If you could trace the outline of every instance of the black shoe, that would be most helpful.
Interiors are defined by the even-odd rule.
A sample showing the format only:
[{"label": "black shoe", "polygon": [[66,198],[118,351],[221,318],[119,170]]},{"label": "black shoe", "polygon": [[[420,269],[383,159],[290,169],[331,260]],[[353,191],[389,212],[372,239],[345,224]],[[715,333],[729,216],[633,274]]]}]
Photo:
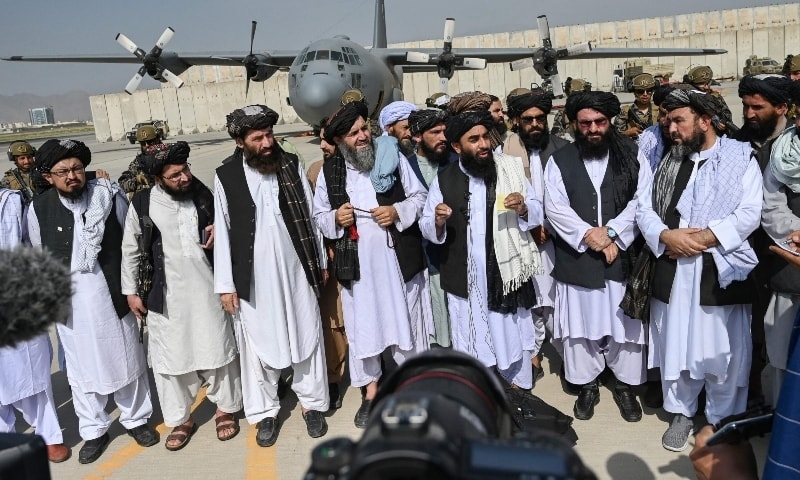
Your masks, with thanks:
[{"label": "black shoe", "polygon": [[308,435],[312,438],[317,438],[325,435],[328,430],[328,425],[322,413],[314,410],[309,410],[303,415],[307,428]]},{"label": "black shoe", "polygon": [[79,463],[86,464],[96,461],[102,454],[110,443],[110,439],[108,433],[104,433],[102,436],[95,439],[85,441],[79,452],[78,459]]},{"label": "black shoe", "polygon": [[138,445],[145,447],[153,446],[159,442],[159,434],[147,424],[144,424],[127,430],[128,435],[134,438]]},{"label": "black shoe", "polygon": [[574,410],[575,418],[582,420],[589,420],[594,414],[594,406],[598,404],[600,399],[598,383],[595,381],[581,387],[579,395],[574,405]]},{"label": "black shoe", "polygon": [[372,400],[363,399],[361,405],[356,414],[354,419],[354,423],[356,427],[361,429],[366,428],[369,417],[370,408],[371,406]]},{"label": "black shoe", "polygon": [[329,396],[330,400],[329,407],[331,409],[340,409],[342,406],[342,399],[340,395],[339,387],[338,383],[329,383]]},{"label": "black shoe", "polygon": [[279,430],[279,423],[277,418],[267,417],[256,424],[257,430],[256,441],[259,446],[264,447],[268,447],[274,445],[277,439]]},{"label": "black shoe", "polygon": [[643,396],[642,397],[642,403],[649,408],[656,409],[663,407],[663,395],[661,383],[660,381],[648,381],[646,384],[646,388]]},{"label": "black shoe", "polygon": [[622,418],[628,422],[637,422],[641,420],[642,416],[642,410],[630,386],[619,381],[612,391],[613,398],[619,408]]}]

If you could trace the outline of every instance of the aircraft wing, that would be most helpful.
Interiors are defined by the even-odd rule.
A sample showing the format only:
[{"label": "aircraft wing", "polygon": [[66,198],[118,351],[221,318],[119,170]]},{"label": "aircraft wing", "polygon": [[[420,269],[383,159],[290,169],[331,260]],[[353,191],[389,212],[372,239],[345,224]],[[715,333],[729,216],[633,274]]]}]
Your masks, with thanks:
[{"label": "aircraft wing", "polygon": [[[213,52],[205,53],[181,54],[174,52],[164,51],[160,57],[163,61],[167,59],[183,64],[186,68],[196,65],[220,65],[241,66],[247,54],[242,52]],[[30,56],[16,55],[18,56],[3,57],[2,60],[11,61],[38,62],[83,63],[136,64],[143,63],[140,59],[131,55],[87,55],[65,56]],[[285,51],[275,51],[257,52],[268,56],[270,63],[276,66],[288,68],[300,52],[299,50]]]}]

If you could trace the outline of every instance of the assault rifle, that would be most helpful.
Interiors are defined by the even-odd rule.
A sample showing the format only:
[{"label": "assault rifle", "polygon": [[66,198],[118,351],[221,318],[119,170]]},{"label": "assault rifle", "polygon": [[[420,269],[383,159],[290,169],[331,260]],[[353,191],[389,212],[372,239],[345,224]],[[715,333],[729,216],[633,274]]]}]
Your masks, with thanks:
[{"label": "assault rifle", "polygon": [[12,168],[11,172],[14,177],[20,186],[20,191],[23,197],[24,205],[30,204],[33,198],[34,194],[32,190],[24,181],[19,172]]},{"label": "assault rifle", "polygon": [[[152,220],[148,215],[144,215],[140,220],[140,224],[143,232],[135,235],[139,252],[139,257],[136,286],[137,294],[140,298],[146,309],[147,307],[147,299],[152,288],[153,266],[151,251],[152,245],[152,236],[154,225]],[[139,341],[143,344],[144,328],[147,322],[147,312],[141,318],[139,329]]]}]

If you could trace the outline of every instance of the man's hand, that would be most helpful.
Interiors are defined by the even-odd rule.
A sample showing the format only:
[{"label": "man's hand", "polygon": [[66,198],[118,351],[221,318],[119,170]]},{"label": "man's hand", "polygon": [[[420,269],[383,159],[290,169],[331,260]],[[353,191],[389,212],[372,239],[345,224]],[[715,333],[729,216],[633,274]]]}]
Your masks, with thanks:
[{"label": "man's hand", "polygon": [[643,132],[642,131],[641,127],[637,126],[632,126],[627,129],[623,132],[625,136],[631,137],[635,137],[641,134]]},{"label": "man's hand", "polygon": [[534,240],[537,245],[542,245],[547,242],[550,237],[550,235],[546,228],[542,226],[536,226],[532,231],[532,235]]},{"label": "man's hand", "polygon": [[387,206],[382,206],[371,209],[370,212],[374,220],[382,227],[388,227],[392,225],[399,217],[399,216],[395,207],[391,205]]},{"label": "man's hand", "polygon": [[612,241],[609,245],[602,250],[605,256],[607,264],[612,264],[617,258],[619,254],[619,249],[617,245]]},{"label": "man's hand", "polygon": [[207,250],[211,250],[213,248],[214,242],[214,227],[213,225],[209,225],[205,227],[205,231],[208,233],[208,237],[206,243],[202,245],[202,248]]},{"label": "man's hand", "polygon": [[527,206],[524,201],[524,197],[518,192],[508,194],[504,200],[504,207],[508,209],[513,209],[519,216],[524,217],[528,214],[528,210]]},{"label": "man's hand", "polygon": [[354,213],[354,209],[352,205],[348,202],[339,207],[336,211],[335,218],[336,223],[342,227],[346,228],[354,224],[355,220]]},{"label": "man's hand", "polygon": [[705,246],[705,249],[711,248],[718,245],[719,243],[714,233],[710,229],[706,228],[696,233],[692,234],[692,238],[698,242]]},{"label": "man's hand", "polygon": [[97,169],[95,172],[96,178],[103,178],[110,181],[110,174],[106,171],[102,169]]},{"label": "man's hand", "polygon": [[220,294],[221,302],[224,310],[231,315],[235,315],[237,310],[239,309],[239,301],[237,293],[227,293],[225,294]]},{"label": "man's hand", "polygon": [[770,250],[778,255],[789,263],[796,267],[800,268],[800,257],[784,250],[777,246],[774,245],[769,247]]},{"label": "man's hand", "polygon": [[754,453],[751,444],[746,441],[735,445],[727,444],[714,445],[710,447],[705,444],[707,440],[714,432],[712,425],[705,425],[695,436],[695,445],[689,455],[691,460],[698,480],[758,480],[758,469]]},{"label": "man's hand", "polygon": [[702,230],[697,228],[678,228],[680,229],[663,230],[658,238],[666,245],[666,254],[672,259],[676,259],[680,257],[690,257],[701,253],[706,249],[705,245],[700,242],[692,235]]},{"label": "man's hand", "polygon": [[140,319],[147,314],[148,311],[144,305],[141,299],[138,295],[132,294],[127,296],[127,301],[129,308],[134,314],[137,319]]},{"label": "man's hand", "polygon": [[614,243],[608,235],[608,231],[606,227],[594,227],[587,230],[583,238],[584,242],[594,251],[598,252],[602,251],[611,244]]}]

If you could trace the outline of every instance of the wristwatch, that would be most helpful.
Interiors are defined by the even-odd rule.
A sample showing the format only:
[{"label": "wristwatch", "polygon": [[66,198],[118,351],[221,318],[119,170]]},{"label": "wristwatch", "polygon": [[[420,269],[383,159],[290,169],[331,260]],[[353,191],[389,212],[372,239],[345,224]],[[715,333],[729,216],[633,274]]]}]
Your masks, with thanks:
[{"label": "wristwatch", "polygon": [[614,241],[617,239],[618,235],[616,231],[612,228],[610,227],[606,227],[607,229],[607,234],[609,238],[613,241]]}]

